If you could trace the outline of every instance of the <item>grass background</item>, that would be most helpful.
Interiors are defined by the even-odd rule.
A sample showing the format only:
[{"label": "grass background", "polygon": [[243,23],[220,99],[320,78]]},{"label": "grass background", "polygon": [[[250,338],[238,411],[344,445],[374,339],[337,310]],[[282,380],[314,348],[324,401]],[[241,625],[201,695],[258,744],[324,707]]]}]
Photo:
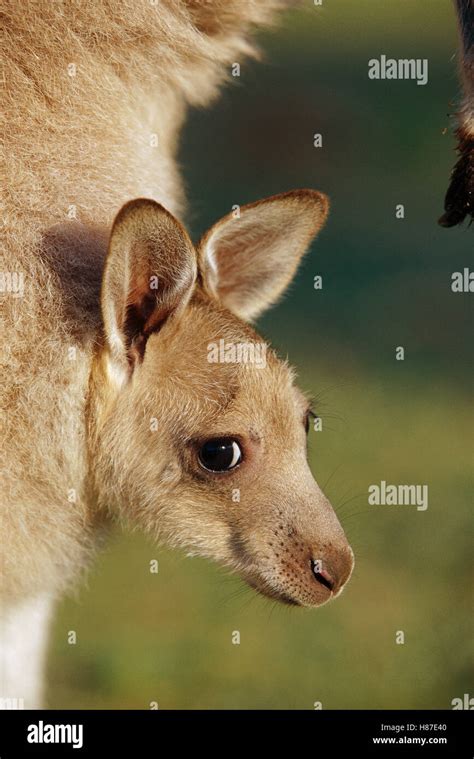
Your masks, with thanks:
[{"label": "grass background", "polygon": [[[451,708],[451,700],[472,689],[472,660],[470,656],[472,563],[471,521],[473,437],[472,295],[451,293],[451,273],[470,265],[473,233],[464,228],[445,230],[436,225],[454,156],[451,118],[457,93],[455,19],[450,3],[413,1],[325,0],[319,9],[308,1],[284,17],[278,31],[262,35],[263,63],[242,63],[241,74],[212,110],[192,113],[183,135],[180,157],[188,187],[190,227],[195,237],[236,203],[243,203],[294,187],[311,186],[331,196],[332,214],[285,300],[260,321],[260,329],[298,368],[301,386],[316,397],[324,431],[310,434],[312,471],[336,507],[356,554],[356,571],[339,601],[316,611],[291,610],[261,598],[214,565],[154,546],[142,536],[115,533],[78,595],[60,603],[50,651],[48,704],[54,708],[147,708],[154,700],[162,708],[312,708],[317,700],[326,708]],[[369,81],[366,62],[382,54],[398,58],[429,58],[429,84],[418,87],[414,81]],[[368,507],[367,487],[382,480],[396,484],[429,484],[429,508],[425,513],[408,506]],[[405,220],[395,219],[395,204],[405,204]],[[313,148],[313,133],[323,134],[323,149]],[[405,361],[395,361],[395,346],[405,347]],[[149,574],[149,561],[159,559],[159,574]],[[323,276],[323,290],[313,290],[314,275]],[[77,645],[66,642],[69,629],[77,632]],[[240,630],[241,645],[232,645],[232,631]],[[405,645],[394,643],[399,629],[405,632]]]}]

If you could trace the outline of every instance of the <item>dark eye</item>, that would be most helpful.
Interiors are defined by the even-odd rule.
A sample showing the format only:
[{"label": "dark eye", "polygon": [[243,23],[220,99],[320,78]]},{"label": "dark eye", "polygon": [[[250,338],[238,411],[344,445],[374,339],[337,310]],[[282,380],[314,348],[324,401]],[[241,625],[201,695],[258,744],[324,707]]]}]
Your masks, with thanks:
[{"label": "dark eye", "polygon": [[203,444],[199,452],[199,461],[202,467],[213,472],[219,472],[228,471],[236,467],[242,460],[242,452],[239,444],[234,438],[215,438],[207,441]]}]

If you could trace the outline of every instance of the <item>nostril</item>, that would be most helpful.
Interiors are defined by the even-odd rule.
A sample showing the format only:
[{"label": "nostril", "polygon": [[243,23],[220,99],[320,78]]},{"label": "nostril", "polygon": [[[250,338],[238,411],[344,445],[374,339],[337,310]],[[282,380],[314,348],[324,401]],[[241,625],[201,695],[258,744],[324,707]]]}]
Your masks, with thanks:
[{"label": "nostril", "polygon": [[322,562],[319,560],[311,560],[311,568],[314,576],[317,581],[325,587],[332,591],[335,584],[331,576],[327,571],[322,568]]}]

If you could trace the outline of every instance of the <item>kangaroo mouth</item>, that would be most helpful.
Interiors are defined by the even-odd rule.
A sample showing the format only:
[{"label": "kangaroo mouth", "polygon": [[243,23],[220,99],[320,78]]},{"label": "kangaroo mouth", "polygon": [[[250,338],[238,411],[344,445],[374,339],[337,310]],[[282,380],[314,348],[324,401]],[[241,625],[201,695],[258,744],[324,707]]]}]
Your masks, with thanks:
[{"label": "kangaroo mouth", "polygon": [[290,606],[302,606],[300,602],[288,593],[276,587],[266,578],[261,573],[255,560],[249,552],[246,543],[242,538],[238,532],[234,531],[230,540],[230,548],[236,564],[231,563],[231,567],[239,573],[241,578],[253,589],[259,594],[263,596],[280,602]]},{"label": "kangaroo mouth", "polygon": [[268,555],[265,562],[259,561],[258,555],[252,555],[246,543],[238,534],[234,533],[230,543],[234,560],[228,564],[253,590],[265,597],[292,607],[318,607],[335,598],[338,593],[330,574],[320,567],[318,563],[308,558],[307,562],[296,564],[290,568],[286,566],[280,566],[277,557],[270,561]]},{"label": "kangaroo mouth", "polygon": [[259,578],[258,580],[252,577],[247,577],[243,576],[248,585],[254,589],[258,593],[263,596],[280,602],[290,606],[303,606],[298,600],[281,590],[274,588],[265,580]]}]

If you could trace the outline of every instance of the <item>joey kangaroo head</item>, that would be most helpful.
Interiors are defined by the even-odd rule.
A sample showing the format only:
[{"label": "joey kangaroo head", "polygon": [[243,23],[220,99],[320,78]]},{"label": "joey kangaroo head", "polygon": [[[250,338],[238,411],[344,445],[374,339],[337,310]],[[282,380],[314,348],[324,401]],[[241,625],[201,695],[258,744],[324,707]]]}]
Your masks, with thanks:
[{"label": "joey kangaroo head", "polygon": [[155,201],[139,199],[124,205],[113,224],[103,278],[101,300],[105,336],[95,358],[89,397],[89,440],[92,481],[100,504],[145,527],[155,538],[186,549],[188,553],[209,557],[237,571],[250,585],[267,596],[296,605],[318,606],[339,593],[352,572],[353,555],[332,507],[311,475],[307,462],[306,439],[310,409],[287,364],[281,360],[248,324],[279,297],[293,277],[303,254],[325,221],[328,205],[325,195],[309,190],[297,190],[241,207],[239,216],[228,215],[212,227],[195,248],[181,223]]}]

